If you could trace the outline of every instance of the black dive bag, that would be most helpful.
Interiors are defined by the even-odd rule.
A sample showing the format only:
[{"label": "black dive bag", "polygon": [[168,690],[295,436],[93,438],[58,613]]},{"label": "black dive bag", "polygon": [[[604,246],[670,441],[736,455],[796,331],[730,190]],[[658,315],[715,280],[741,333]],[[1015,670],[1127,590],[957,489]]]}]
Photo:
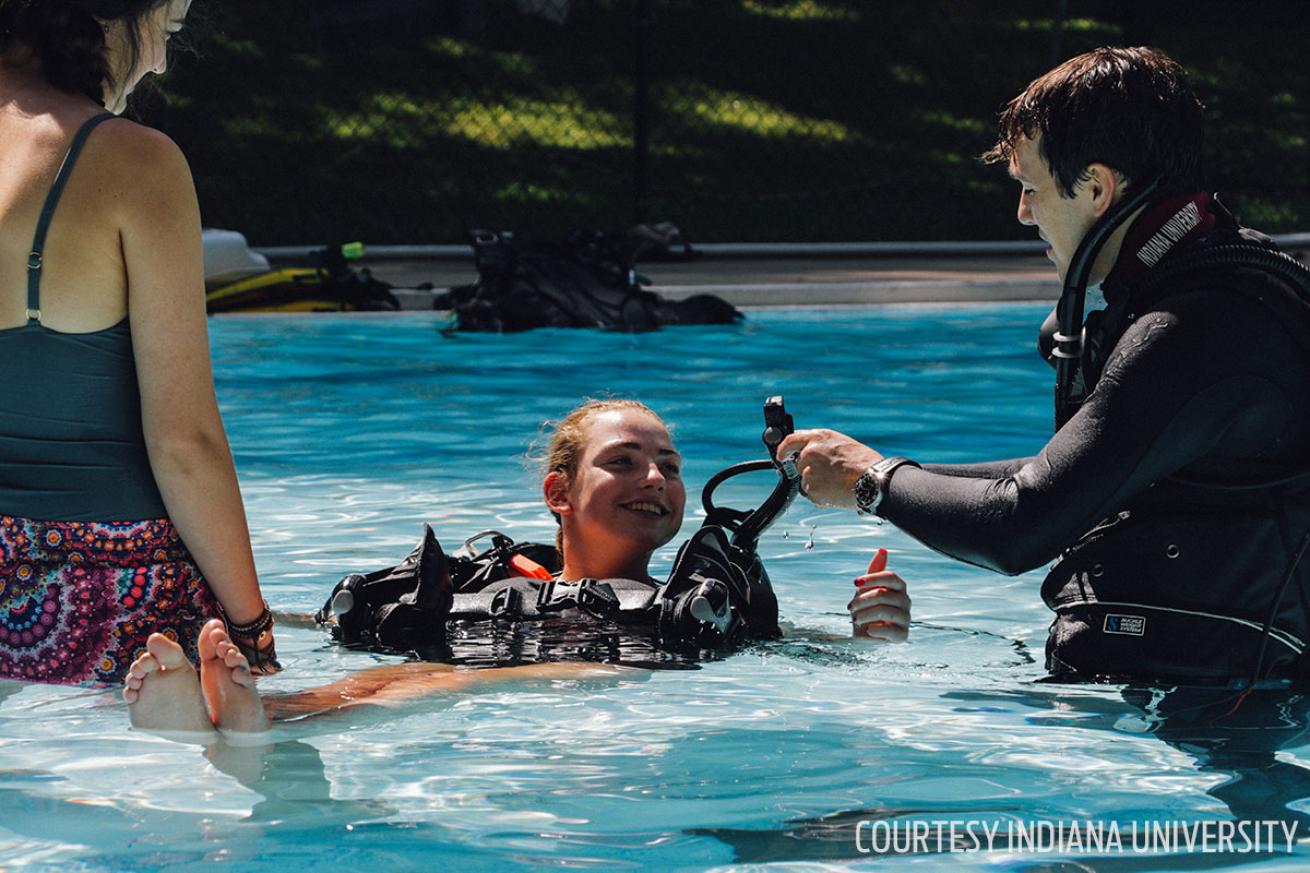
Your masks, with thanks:
[{"label": "black dive bag", "polygon": [[[649,665],[731,650],[747,642],[780,637],[777,603],[770,580],[756,552],[758,536],[791,505],[801,480],[792,460],[772,460],[737,465],[713,477],[703,492],[707,520],[680,549],[666,583],[626,579],[558,581],[561,559],[553,545],[516,542],[498,531],[479,532],[451,555],[444,552],[429,525],[417,547],[400,564],[366,574],[349,574],[338,583],[314,618],[340,644],[372,651],[417,653],[423,659],[482,665],[507,665],[545,661],[580,660]],[[753,512],[713,506],[712,491],[729,477],[762,469],[776,469],[780,479],[767,500]],[[765,441],[772,453],[792,426],[779,398],[771,398],[766,404]],[[478,552],[474,544],[489,538],[490,546]]]},{"label": "black dive bag", "polygon": [[636,251],[621,238],[599,232],[576,232],[557,245],[517,246],[510,234],[476,229],[470,233],[479,277],[475,285],[455,287],[435,306],[454,310],[454,330],[480,332],[516,332],[542,327],[590,327],[640,333],[671,325],[706,324],[734,324],[744,319],[742,312],[715,295],[701,294],[682,300],[669,300],[641,286],[650,282],[636,272]]},{"label": "black dive bag", "polygon": [[[1249,688],[1310,679],[1310,556],[1310,469],[1297,469],[1256,481],[1213,481],[1177,474],[1154,485],[1126,509],[1101,522],[1061,555],[1044,580],[1041,596],[1055,613],[1047,643],[1047,670],[1058,680],[1150,681]],[[1310,271],[1249,231],[1234,233],[1236,222],[1221,241],[1165,260],[1133,288],[1127,300],[1100,323],[1100,335],[1086,337],[1096,356],[1083,355],[1080,368],[1089,395],[1108,356],[1135,312],[1146,312],[1163,298],[1182,293],[1242,294],[1260,300],[1284,326],[1298,335],[1310,358]]]}]

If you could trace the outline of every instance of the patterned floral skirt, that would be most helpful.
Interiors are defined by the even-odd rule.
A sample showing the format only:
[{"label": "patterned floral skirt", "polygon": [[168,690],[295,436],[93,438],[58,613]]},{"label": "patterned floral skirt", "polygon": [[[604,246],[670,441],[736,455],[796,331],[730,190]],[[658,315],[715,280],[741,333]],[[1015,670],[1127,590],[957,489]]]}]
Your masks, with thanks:
[{"label": "patterned floral skirt", "polygon": [[180,642],[193,662],[197,660],[196,643],[201,625],[218,612],[217,602],[171,523],[166,519],[111,523],[37,521],[0,514],[0,678],[59,684],[98,686],[120,683],[150,634],[158,631]]}]

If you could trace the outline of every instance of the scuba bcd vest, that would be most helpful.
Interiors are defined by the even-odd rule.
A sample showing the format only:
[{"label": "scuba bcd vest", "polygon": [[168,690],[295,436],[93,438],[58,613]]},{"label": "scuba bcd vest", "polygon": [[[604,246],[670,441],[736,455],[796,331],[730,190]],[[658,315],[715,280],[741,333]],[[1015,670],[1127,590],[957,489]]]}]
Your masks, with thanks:
[{"label": "scuba bcd vest", "polygon": [[745,318],[739,310],[719,297],[702,293],[683,300],[668,300],[642,286],[650,282],[636,272],[636,258],[642,247],[601,232],[575,232],[559,245],[517,246],[509,233],[473,229],[470,234],[479,276],[476,284],[454,288],[434,305],[454,310],[454,331],[513,332],[542,327],[593,327],[640,333],[669,325],[696,324],[733,324]]},{"label": "scuba bcd vest", "polygon": [[[800,477],[791,459],[777,460],[775,449],[793,427],[779,397],[765,404],[765,441],[774,459],[737,465],[713,477],[702,492],[707,520],[680,549],[666,583],[628,579],[557,580],[562,559],[552,545],[517,542],[495,530],[478,533],[452,554],[444,553],[429,525],[420,544],[398,565],[365,574],[349,574],[337,584],[315,617],[342,644],[376,651],[415,652],[425,659],[482,664],[513,664],[549,660],[589,660],[647,664],[734,648],[748,641],[779,637],[777,600],[756,549],[759,535],[786,510],[799,488]],[[716,506],[711,499],[715,488],[729,477],[761,469],[775,469],[780,479],[767,500],[752,512]],[[487,537],[492,545],[479,552],[473,545]]]},{"label": "scuba bcd vest", "polygon": [[[1188,684],[1227,684],[1237,689],[1310,677],[1310,491],[1310,466],[1302,465],[1259,480],[1223,481],[1176,474],[1156,484],[1115,515],[1104,520],[1063,553],[1043,582],[1042,597],[1055,613],[1047,643],[1047,668],[1056,678],[1163,681]],[[1096,386],[1109,354],[1135,317],[1172,295],[1205,293],[1238,294],[1258,299],[1298,340],[1310,361],[1310,270],[1272,248],[1267,238],[1241,229],[1217,201],[1209,201],[1218,226],[1185,251],[1170,253],[1075,335],[1068,314],[1082,318],[1081,292],[1097,252],[1080,250],[1067,276],[1052,353],[1058,363],[1056,398],[1057,426],[1065,424]]]}]

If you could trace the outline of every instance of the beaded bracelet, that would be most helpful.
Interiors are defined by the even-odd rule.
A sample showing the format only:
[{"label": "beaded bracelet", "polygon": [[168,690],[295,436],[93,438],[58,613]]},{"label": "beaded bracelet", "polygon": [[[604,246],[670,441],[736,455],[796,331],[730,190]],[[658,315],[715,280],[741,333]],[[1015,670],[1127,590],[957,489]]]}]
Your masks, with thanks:
[{"label": "beaded bracelet", "polygon": [[[265,600],[261,613],[254,621],[244,624],[235,624],[224,616],[229,636],[250,662],[251,669],[264,673],[267,666],[274,673],[282,668],[277,658],[272,632],[274,621],[272,613]],[[263,645],[259,644],[265,633],[269,634],[268,641]]]},{"label": "beaded bracelet", "polygon": [[238,624],[232,621],[225,614],[224,618],[229,634],[245,636],[252,636],[257,637],[265,631],[270,630],[273,625],[273,616],[267,602],[262,601],[263,609],[257,618],[248,624]]}]

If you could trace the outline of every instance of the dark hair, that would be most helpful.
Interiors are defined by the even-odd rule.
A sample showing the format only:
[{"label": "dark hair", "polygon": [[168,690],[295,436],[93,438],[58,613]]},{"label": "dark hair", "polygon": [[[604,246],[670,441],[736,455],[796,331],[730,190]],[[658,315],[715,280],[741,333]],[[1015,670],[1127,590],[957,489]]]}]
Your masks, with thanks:
[{"label": "dark hair", "polygon": [[170,0],[0,0],[0,52],[6,52],[14,45],[26,45],[36,54],[50,83],[61,90],[86,95],[98,103],[103,103],[105,87],[114,84],[115,71],[109,68],[103,22],[122,21],[127,25],[129,70],[135,68],[140,56],[140,25],[145,16]]},{"label": "dark hair", "polygon": [[1161,194],[1187,193],[1201,187],[1203,109],[1183,68],[1159,50],[1150,47],[1118,48],[1103,47],[1069,60],[1030,83],[1025,90],[1006,105],[999,117],[998,142],[980,158],[987,163],[1009,161],[1020,139],[1040,136],[1039,149],[1065,197],[1072,197],[1089,164],[1099,162],[1121,173],[1129,183],[1159,177]]}]

